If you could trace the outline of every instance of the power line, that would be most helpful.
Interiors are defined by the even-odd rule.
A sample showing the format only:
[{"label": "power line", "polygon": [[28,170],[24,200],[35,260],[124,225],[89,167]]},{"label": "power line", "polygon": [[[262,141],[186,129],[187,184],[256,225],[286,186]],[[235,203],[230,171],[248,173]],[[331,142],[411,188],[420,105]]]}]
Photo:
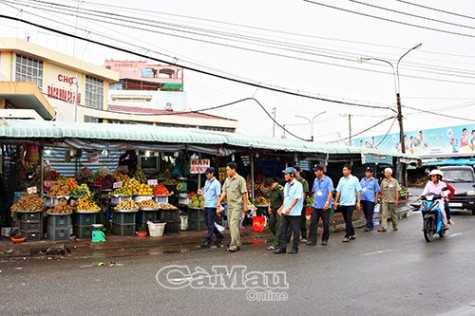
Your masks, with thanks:
[{"label": "power line", "polygon": [[327,4],[320,3],[312,0],[302,0],[305,2],[341,11],[354,14],[372,18],[389,22],[409,26],[429,30],[437,32],[445,33],[455,35],[472,38],[475,38],[475,35],[446,30],[416,24],[400,21],[395,20],[379,16],[377,16],[353,10],[335,6]]},{"label": "power line", "polygon": [[294,96],[338,104],[343,105],[355,106],[368,108],[389,110],[393,111],[395,110],[390,107],[370,105],[342,100],[337,100],[304,94],[299,91],[293,91],[289,89],[273,87],[265,84],[252,82],[245,80],[233,78],[197,68],[180,64],[149,56],[127,49],[118,47],[113,45],[97,41],[52,28],[25,20],[17,17],[13,17],[1,14],[0,13],[0,18],[17,21],[66,36],[78,39],[98,45],[133,55],[148,59],[181,67],[185,69],[217,78],[251,86]]},{"label": "power line", "polygon": [[475,122],[475,119],[471,119],[467,117],[461,117],[445,114],[438,113],[434,111],[428,110],[421,110],[423,109],[403,105],[403,107],[410,109],[415,110],[419,112],[430,114],[434,115],[441,116],[454,119],[462,120],[466,121]]},{"label": "power line", "polygon": [[435,11],[452,15],[466,18],[475,20],[475,17],[462,14],[450,11],[440,9],[427,6],[402,0],[395,0],[409,5],[410,5],[426,9]]},{"label": "power line", "polygon": [[[358,136],[378,126],[391,119],[393,119],[398,118],[395,116],[390,116],[392,117],[388,117],[365,129],[357,133],[352,135],[351,138],[353,138],[356,136]],[[349,140],[350,138],[351,137],[346,137],[339,140],[340,141]],[[334,143],[339,141],[333,141],[331,142],[327,142],[330,143]]]},{"label": "power line", "polygon": [[[317,48],[317,51],[328,51],[332,54],[343,55],[346,57],[340,57],[333,55],[309,52],[308,50],[316,51],[316,48],[312,46],[303,46],[298,44],[282,42],[271,41],[267,39],[245,36],[240,34],[226,33],[207,29],[191,28],[197,30],[202,33],[192,32],[190,34],[217,38],[223,40],[230,41],[231,39],[221,36],[202,34],[204,32],[211,32],[226,36],[237,37],[241,40],[233,40],[241,43],[252,44],[256,41],[266,43],[262,46],[275,49],[281,49],[283,44],[285,51],[289,51],[304,54],[333,59],[342,60],[348,62],[354,62],[361,54],[356,55],[353,53]],[[205,40],[194,37],[172,34],[161,31],[154,31],[156,33],[182,38],[190,40],[242,50],[272,55],[287,58],[345,68],[367,71],[386,74],[392,74],[388,72],[339,64],[292,56],[266,51]],[[90,17],[91,14],[103,18],[117,20],[122,22],[133,23],[155,27],[149,23],[162,24],[165,22],[160,22],[101,11],[82,9],[81,14],[89,13],[81,18],[101,22],[105,21],[96,19]],[[416,65],[415,69],[428,73],[461,78],[475,79],[474,77],[468,75],[475,75],[475,72],[468,72],[465,70],[434,67],[427,66],[415,63],[410,63]],[[431,77],[430,78],[410,75],[404,75],[402,76],[427,80],[447,82],[463,84],[471,84],[467,82],[440,79]],[[69,10],[65,12],[52,9],[46,9],[36,6],[35,8],[42,10],[51,10],[67,15],[76,16]],[[148,31],[152,30],[112,22],[108,22],[120,26]],[[143,23],[110,17],[110,15],[124,17],[128,19],[147,21],[147,23]],[[175,28],[166,27],[164,28],[175,32],[190,32]],[[53,6],[58,4],[41,1],[33,1],[49,4]],[[167,25],[177,26],[186,28],[187,26],[165,23]],[[57,5],[61,7],[72,8],[74,7],[65,5]],[[251,43],[240,39],[251,40]],[[439,71],[424,70],[426,69],[434,69]],[[160,26],[160,30],[165,27]],[[99,12],[99,14],[95,13],[90,12]]]}]

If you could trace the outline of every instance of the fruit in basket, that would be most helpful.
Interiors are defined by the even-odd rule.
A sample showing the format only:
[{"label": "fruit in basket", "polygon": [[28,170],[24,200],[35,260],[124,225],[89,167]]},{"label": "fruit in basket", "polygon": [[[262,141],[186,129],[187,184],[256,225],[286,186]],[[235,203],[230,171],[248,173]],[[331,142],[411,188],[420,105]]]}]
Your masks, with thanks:
[{"label": "fruit in basket", "polygon": [[78,188],[78,183],[72,178],[68,178],[67,180],[66,178],[65,184],[69,186],[70,190],[72,190],[76,188],[77,186]]},{"label": "fruit in basket", "polygon": [[113,191],[112,195],[126,196],[130,196],[132,195],[132,191],[128,188],[124,186],[122,187],[117,189]]},{"label": "fruit in basket", "polygon": [[82,184],[73,190],[71,192],[70,196],[75,198],[77,199],[81,199],[85,197],[90,197],[91,195],[91,193],[87,185],[86,184]]},{"label": "fruit in basket", "polygon": [[162,183],[165,185],[177,185],[180,183],[175,179],[168,179],[164,182]]},{"label": "fruit in basket", "polygon": [[[68,183],[67,180],[57,180],[53,185],[52,184],[48,193],[48,196],[69,196],[71,193],[71,187]],[[76,185],[77,187],[77,182]]]},{"label": "fruit in basket", "polygon": [[161,183],[160,182],[153,190],[153,195],[157,196],[158,195],[170,195],[170,193],[166,187]]},{"label": "fruit in basket", "polygon": [[261,196],[259,197],[255,200],[255,204],[258,205],[268,205],[269,203],[265,197]]},{"label": "fruit in basket", "polygon": [[77,172],[76,177],[79,181],[86,180],[91,178],[94,176],[94,172],[90,169],[86,167]]},{"label": "fruit in basket", "polygon": [[72,207],[68,205],[67,206],[67,201],[63,199],[64,200],[59,201],[57,205],[53,208],[48,209],[47,213],[50,214],[68,214],[72,213]]},{"label": "fruit in basket", "polygon": [[196,208],[200,208],[204,207],[204,196],[199,194],[196,194],[191,197],[191,201],[188,205],[189,207]]},{"label": "fruit in basket", "polygon": [[30,194],[28,195],[22,196],[17,203],[13,204],[11,208],[11,211],[12,217],[16,211],[43,211],[45,207],[43,199],[42,199],[36,194]]},{"label": "fruit in basket", "polygon": [[138,210],[139,208],[138,204],[137,204],[131,199],[126,199],[118,204],[114,209],[117,210]]},{"label": "fruit in basket", "polygon": [[147,178],[144,173],[142,169],[138,168],[137,168],[133,176],[134,178],[138,180],[138,182],[143,183],[147,183]]},{"label": "fruit in basket", "polygon": [[175,210],[178,208],[176,207],[171,204],[167,203],[168,204],[160,204],[160,209],[169,210]]},{"label": "fruit in basket", "polygon": [[132,178],[123,186],[135,195],[152,195],[153,191],[151,187],[148,184],[140,183],[134,178]]},{"label": "fruit in basket", "polygon": [[81,211],[99,211],[100,209],[100,207],[88,196],[85,197],[80,199],[77,205],[76,206],[76,210]]},{"label": "fruit in basket", "polygon": [[147,200],[145,200],[141,202],[138,204],[141,209],[156,209],[160,208],[160,205],[151,199]]},{"label": "fruit in basket", "polygon": [[117,170],[114,174],[114,179],[116,182],[120,182],[125,183],[129,181],[130,179],[130,177],[126,174],[122,174],[121,172],[117,172]]}]

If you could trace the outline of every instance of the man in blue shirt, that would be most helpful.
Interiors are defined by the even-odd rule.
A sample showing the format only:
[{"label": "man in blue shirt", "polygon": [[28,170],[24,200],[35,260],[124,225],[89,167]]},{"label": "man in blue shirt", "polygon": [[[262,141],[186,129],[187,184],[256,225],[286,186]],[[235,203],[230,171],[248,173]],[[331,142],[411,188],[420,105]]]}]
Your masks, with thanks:
[{"label": "man in blue shirt", "polygon": [[204,190],[204,218],[207,228],[207,235],[205,240],[201,246],[205,248],[210,246],[213,234],[215,234],[217,239],[215,244],[218,244],[222,241],[224,237],[220,231],[215,227],[215,215],[217,210],[217,206],[218,198],[221,193],[221,186],[218,180],[214,176],[215,168],[209,166],[205,172],[207,180],[206,179]]},{"label": "man in blue shirt", "polygon": [[380,189],[378,182],[373,177],[373,171],[374,171],[371,167],[367,167],[365,173],[365,178],[361,179],[360,184],[362,188],[361,198],[361,202],[364,214],[366,219],[365,232],[368,232],[374,228],[373,223],[374,207],[378,204],[378,200]]},{"label": "man in blue shirt", "polygon": [[361,206],[360,202],[361,194],[361,186],[359,181],[357,177],[351,175],[352,166],[346,163],[343,168],[343,174],[344,176],[340,178],[336,191],[337,191],[335,200],[334,205],[335,209],[339,209],[341,211],[346,224],[346,233],[343,242],[348,242],[352,240],[356,239],[356,237],[352,222],[352,218],[356,203],[356,209],[360,210]]},{"label": "man in blue shirt", "polygon": [[317,239],[317,230],[319,219],[322,219],[324,229],[322,239],[322,245],[327,245],[328,243],[330,232],[329,226],[331,209],[332,205],[334,188],[332,180],[328,176],[324,175],[324,169],[323,165],[318,164],[313,167],[316,177],[311,191],[314,192],[314,200],[311,217],[309,238],[306,245],[312,246],[316,245]]},{"label": "man in blue shirt", "polygon": [[279,208],[278,213],[281,217],[281,229],[278,249],[274,250],[275,254],[285,253],[287,246],[287,231],[289,226],[292,226],[293,236],[293,246],[289,254],[296,254],[298,251],[298,247],[300,240],[300,218],[303,205],[303,186],[299,181],[295,179],[296,172],[294,168],[288,166],[284,171],[286,183],[284,189],[284,204]]}]

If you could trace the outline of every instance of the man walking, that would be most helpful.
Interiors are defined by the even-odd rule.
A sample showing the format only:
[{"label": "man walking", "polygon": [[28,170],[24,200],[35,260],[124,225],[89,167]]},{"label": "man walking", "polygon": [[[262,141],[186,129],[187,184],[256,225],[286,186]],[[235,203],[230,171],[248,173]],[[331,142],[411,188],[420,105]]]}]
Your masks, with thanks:
[{"label": "man walking", "polygon": [[227,198],[228,210],[228,215],[229,228],[231,236],[231,242],[227,250],[231,252],[236,252],[242,245],[240,237],[239,222],[242,210],[245,214],[248,210],[247,204],[248,202],[248,194],[245,179],[236,172],[237,165],[234,161],[227,164],[226,171],[228,176],[223,185],[223,191],[218,201],[217,206],[218,216],[222,212],[220,207],[222,199]]},{"label": "man walking", "polygon": [[270,216],[269,227],[272,232],[274,236],[272,245],[268,246],[266,250],[273,250],[277,249],[279,241],[280,233],[281,216],[278,213],[279,208],[282,206],[284,199],[284,189],[281,185],[276,182],[272,182],[270,187],[269,198],[269,206],[268,211]]},{"label": "man walking", "polygon": [[322,220],[324,229],[322,239],[322,245],[327,245],[328,243],[330,233],[329,226],[331,209],[332,205],[334,188],[332,180],[324,174],[324,169],[323,165],[318,164],[313,167],[316,177],[311,191],[314,192],[314,200],[311,217],[309,237],[306,245],[312,246],[316,245],[317,239],[317,229],[320,217]]},{"label": "man walking", "polygon": [[374,228],[373,224],[374,208],[378,204],[378,200],[380,189],[377,181],[373,177],[373,171],[374,171],[371,167],[367,167],[365,173],[365,177],[360,182],[362,189],[361,198],[361,202],[364,214],[366,219],[365,232],[369,232]]},{"label": "man walking", "polygon": [[352,240],[356,239],[354,228],[352,222],[352,218],[355,207],[360,210],[361,206],[360,202],[361,194],[361,186],[359,181],[357,177],[351,175],[352,170],[352,166],[346,163],[343,168],[343,174],[344,176],[340,178],[336,191],[337,191],[335,200],[334,207],[339,209],[341,211],[346,224],[346,233],[343,242],[348,242]]},{"label": "man walking", "polygon": [[300,233],[299,229],[301,210],[303,206],[303,188],[301,183],[295,179],[296,172],[294,168],[288,166],[284,171],[286,183],[284,189],[284,204],[279,208],[278,213],[281,217],[281,229],[278,249],[274,250],[275,254],[285,253],[287,245],[287,230],[289,226],[291,226],[294,234],[292,250],[288,254],[296,254],[298,251],[298,247],[300,240]]},{"label": "man walking", "polygon": [[387,228],[387,217],[389,212],[391,216],[393,231],[398,231],[397,222],[396,208],[399,202],[399,191],[400,189],[398,181],[392,177],[392,172],[393,172],[391,168],[386,168],[384,172],[385,174],[385,179],[382,180],[381,185],[381,200],[382,214],[381,227],[377,232],[386,232]]},{"label": "man walking", "polygon": [[295,179],[299,181],[302,185],[303,189],[303,203],[301,212],[300,231],[301,239],[302,237],[301,242],[304,243],[307,241],[307,224],[306,213],[305,204],[307,195],[309,192],[309,185],[306,179],[304,179],[301,175],[301,170],[299,166],[294,166],[293,168],[295,169],[296,173]]},{"label": "man walking", "polygon": [[224,237],[220,231],[216,228],[215,223],[215,216],[217,208],[218,202],[218,198],[221,193],[221,186],[218,180],[214,177],[215,169],[216,168],[210,167],[206,169],[205,174],[207,179],[205,183],[204,192],[204,218],[207,228],[207,234],[206,238],[201,247],[205,248],[210,246],[213,234],[215,234],[217,239],[216,244],[220,243]]}]

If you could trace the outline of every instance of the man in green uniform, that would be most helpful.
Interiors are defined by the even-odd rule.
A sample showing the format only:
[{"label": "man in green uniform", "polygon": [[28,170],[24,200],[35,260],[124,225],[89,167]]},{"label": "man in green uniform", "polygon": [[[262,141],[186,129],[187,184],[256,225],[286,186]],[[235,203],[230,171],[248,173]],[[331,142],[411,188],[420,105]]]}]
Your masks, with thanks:
[{"label": "man in green uniform", "polygon": [[270,186],[269,199],[269,206],[268,211],[270,216],[269,227],[274,235],[274,237],[272,245],[268,246],[266,250],[274,250],[278,247],[280,232],[280,227],[281,219],[277,211],[283,203],[284,199],[284,189],[281,185],[276,182],[272,182]]},{"label": "man in green uniform", "polygon": [[296,166],[292,167],[296,170],[296,179],[302,184],[303,188],[303,206],[301,214],[300,230],[301,240],[302,244],[307,242],[307,228],[306,209],[305,207],[306,203],[306,199],[307,195],[309,192],[309,185],[307,181],[301,175],[301,171],[300,167]]},{"label": "man in green uniform", "polygon": [[242,245],[240,237],[239,219],[243,210],[246,214],[248,210],[247,204],[248,202],[248,194],[245,179],[236,172],[237,166],[236,162],[230,162],[227,164],[226,171],[228,176],[223,185],[222,190],[223,191],[217,203],[217,212],[219,216],[221,212],[221,203],[224,198],[227,198],[228,211],[227,209],[228,224],[231,236],[231,242],[227,250],[233,252],[239,250]]},{"label": "man in green uniform", "polygon": [[381,200],[382,214],[381,227],[377,232],[386,232],[387,228],[387,218],[389,212],[392,222],[393,231],[398,231],[397,223],[397,219],[396,208],[399,202],[399,191],[400,189],[398,181],[392,177],[392,168],[386,168],[384,172],[385,174],[385,179],[383,179],[380,186],[381,194]]}]

